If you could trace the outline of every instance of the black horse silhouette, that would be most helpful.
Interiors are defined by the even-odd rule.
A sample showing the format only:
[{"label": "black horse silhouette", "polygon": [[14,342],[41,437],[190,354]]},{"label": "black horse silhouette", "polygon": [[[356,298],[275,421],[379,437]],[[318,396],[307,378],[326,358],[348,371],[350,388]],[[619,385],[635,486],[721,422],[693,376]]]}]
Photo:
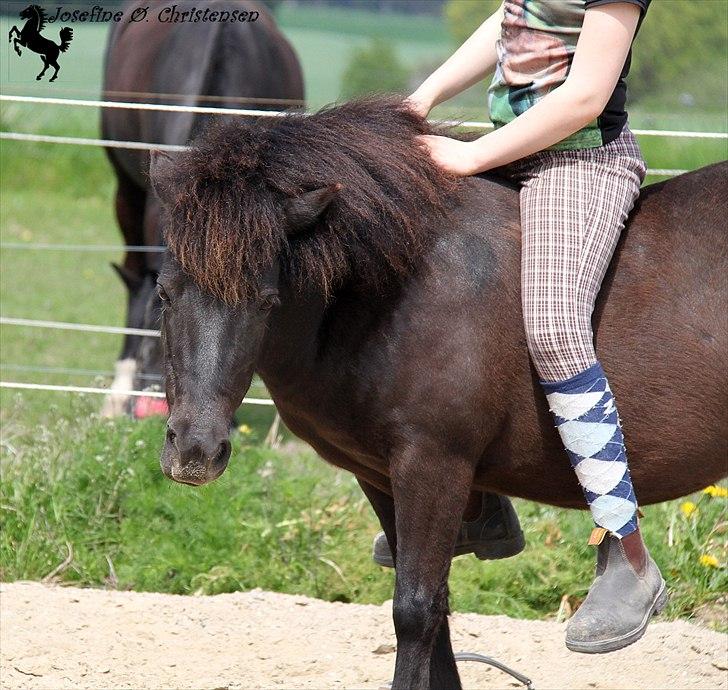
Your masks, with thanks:
[{"label": "black horse silhouette", "polygon": [[73,37],[73,32],[71,28],[65,27],[60,30],[60,45],[42,36],[40,32],[44,29],[47,19],[45,10],[38,5],[30,5],[20,12],[20,18],[27,20],[21,31],[14,25],[9,32],[9,40],[13,45],[16,53],[21,56],[20,46],[25,47],[41,56],[44,66],[42,71],[37,75],[36,80],[40,80],[50,65],[56,69],[49,81],[56,81],[60,67],[57,61],[60,53],[67,50]]}]

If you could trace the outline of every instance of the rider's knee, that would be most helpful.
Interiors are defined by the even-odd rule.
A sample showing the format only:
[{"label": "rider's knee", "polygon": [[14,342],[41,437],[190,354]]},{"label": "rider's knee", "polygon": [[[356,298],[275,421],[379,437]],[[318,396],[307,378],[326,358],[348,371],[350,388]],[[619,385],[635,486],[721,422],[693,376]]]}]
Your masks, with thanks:
[{"label": "rider's knee", "polygon": [[587,326],[570,324],[565,320],[545,319],[525,319],[525,327],[527,344],[531,358],[538,373],[545,379],[566,379],[586,367],[593,356],[593,346],[591,329]]}]

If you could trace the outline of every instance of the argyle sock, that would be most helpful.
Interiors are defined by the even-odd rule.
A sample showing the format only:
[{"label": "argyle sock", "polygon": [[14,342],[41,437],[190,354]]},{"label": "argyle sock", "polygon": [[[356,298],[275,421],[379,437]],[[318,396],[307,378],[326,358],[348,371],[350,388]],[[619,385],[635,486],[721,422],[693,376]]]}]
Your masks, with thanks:
[{"label": "argyle sock", "polygon": [[601,365],[597,362],[576,376],[561,382],[540,382],[544,389],[560,435],[584,493],[595,523],[621,539],[637,529],[637,503],[630,476],[621,425],[614,399]]}]

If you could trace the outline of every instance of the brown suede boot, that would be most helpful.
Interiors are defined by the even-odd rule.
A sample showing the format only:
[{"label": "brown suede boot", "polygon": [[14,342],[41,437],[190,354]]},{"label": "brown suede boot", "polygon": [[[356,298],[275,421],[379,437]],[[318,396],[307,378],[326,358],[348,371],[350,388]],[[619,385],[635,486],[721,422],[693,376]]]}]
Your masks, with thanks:
[{"label": "brown suede boot", "polygon": [[566,647],[573,651],[585,653],[601,653],[613,651],[629,645],[641,638],[652,616],[661,612],[668,600],[666,586],[658,568],[645,548],[638,530],[621,539],[604,530],[599,534],[601,538],[598,548],[596,577],[585,600],[567,624]]}]

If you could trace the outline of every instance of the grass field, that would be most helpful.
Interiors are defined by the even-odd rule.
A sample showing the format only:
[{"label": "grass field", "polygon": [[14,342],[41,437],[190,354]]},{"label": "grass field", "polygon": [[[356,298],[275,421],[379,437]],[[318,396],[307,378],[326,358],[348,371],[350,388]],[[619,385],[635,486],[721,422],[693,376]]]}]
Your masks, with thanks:
[{"label": "grass field", "polygon": [[[314,596],[330,600],[380,603],[392,596],[393,574],[370,563],[370,543],[379,526],[351,474],[333,470],[297,444],[275,452],[259,446],[267,427],[264,418],[246,411],[248,427],[234,435],[235,452],[229,468],[220,480],[197,491],[173,484],[160,475],[157,455],[163,435],[162,420],[107,422],[94,417],[94,400],[76,398],[48,410],[54,421],[29,429],[27,421],[32,414],[24,398],[16,395],[11,411],[5,415],[3,477],[0,492],[4,526],[0,536],[0,579],[39,579],[50,573],[72,553],[71,563],[57,576],[64,581],[89,585],[184,593],[214,593],[255,587]],[[528,549],[519,558],[483,564],[468,556],[454,561],[451,583],[454,609],[528,617],[555,616],[564,596],[571,607],[582,599],[591,578],[593,553],[584,543],[591,526],[589,515],[516,502],[527,535]],[[673,590],[668,616],[692,616],[718,627],[724,623],[721,601],[728,583],[725,570],[709,563],[725,564],[726,499],[699,493],[690,504],[679,501],[648,508],[642,529]]]},{"label": "grass field", "polygon": [[[214,592],[255,586],[340,600],[379,602],[391,596],[392,576],[369,562],[369,545],[378,525],[351,476],[331,469],[298,444],[277,452],[260,447],[273,412],[247,406],[239,415],[252,432],[237,434],[230,469],[218,483],[196,491],[163,480],[157,462],[163,423],[104,422],[95,417],[98,397],[0,391],[0,419],[2,423],[0,579],[43,578],[65,559],[70,543],[74,559],[58,578],[90,585],[179,592]],[[120,239],[112,211],[113,178],[101,149],[1,142],[0,147],[0,232],[3,242],[117,244]],[[518,502],[529,540],[527,556],[487,565],[466,557],[455,562],[451,584],[454,609],[535,617],[554,615],[565,595],[573,605],[583,596],[590,577],[592,555],[583,542],[590,528],[589,516]],[[5,249],[0,257],[0,304],[3,315],[67,321],[123,325],[124,291],[107,264],[121,254],[37,253]],[[309,102],[314,108],[337,98],[342,74],[352,50],[376,35],[394,42],[402,60],[415,72],[445,56],[451,45],[437,19],[388,17],[284,7],[278,19],[303,60]],[[726,587],[726,499],[703,494],[690,500],[698,506],[688,518],[682,501],[646,509],[645,532],[658,561],[665,567],[675,594],[668,615],[717,620],[718,602]],[[90,385],[96,377],[18,371],[13,366],[34,365],[110,372],[121,341],[115,336],[1,327],[2,379]],[[18,59],[4,43],[0,79],[3,93],[97,96],[105,29],[79,25],[57,84],[35,83],[37,55]],[[99,133],[96,110],[2,104],[1,129],[94,137]],[[726,142],[646,138],[641,143],[651,167],[692,168],[728,157]],[[633,127],[726,131],[725,112],[666,111],[658,102],[633,109]],[[485,112],[482,85],[438,115],[483,119]],[[10,28],[5,17],[0,22],[2,36]]]}]

